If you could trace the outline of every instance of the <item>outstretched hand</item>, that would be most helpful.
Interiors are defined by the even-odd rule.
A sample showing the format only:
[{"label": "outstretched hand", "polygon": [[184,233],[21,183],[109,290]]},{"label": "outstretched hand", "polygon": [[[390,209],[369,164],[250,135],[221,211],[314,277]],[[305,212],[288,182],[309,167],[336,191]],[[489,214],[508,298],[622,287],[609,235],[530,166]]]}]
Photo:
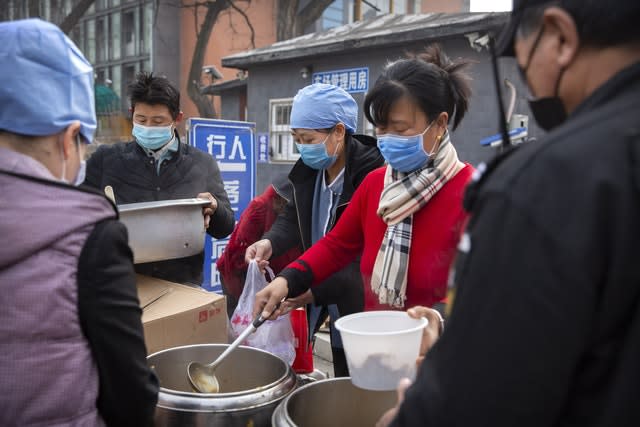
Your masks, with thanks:
[{"label": "outstretched hand", "polygon": [[253,316],[255,317],[260,314],[264,317],[273,320],[284,314],[284,307],[281,306],[276,309],[278,305],[288,294],[288,287],[287,280],[281,277],[277,277],[263,289],[256,294],[253,311]]},{"label": "outstretched hand", "polygon": [[272,255],[272,246],[270,240],[266,239],[262,239],[254,243],[247,248],[245,252],[245,261],[248,265],[252,260],[256,260],[261,271],[264,273],[265,268],[269,265],[269,260]]}]

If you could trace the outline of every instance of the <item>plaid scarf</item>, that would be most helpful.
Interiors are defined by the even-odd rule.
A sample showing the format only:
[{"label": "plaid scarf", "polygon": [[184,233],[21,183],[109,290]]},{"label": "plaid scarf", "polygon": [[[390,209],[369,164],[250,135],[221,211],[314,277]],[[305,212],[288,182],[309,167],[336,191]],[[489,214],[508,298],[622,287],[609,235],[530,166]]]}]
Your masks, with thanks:
[{"label": "plaid scarf", "polygon": [[371,288],[378,296],[380,303],[400,308],[405,306],[409,257],[412,235],[412,215],[425,206],[432,197],[444,186],[446,182],[458,173],[465,166],[459,160],[455,149],[450,141],[449,133],[446,132],[435,156],[425,167],[408,173],[402,173],[387,166],[384,179],[384,187],[381,195],[377,213],[388,226],[375,261],[371,281]]}]

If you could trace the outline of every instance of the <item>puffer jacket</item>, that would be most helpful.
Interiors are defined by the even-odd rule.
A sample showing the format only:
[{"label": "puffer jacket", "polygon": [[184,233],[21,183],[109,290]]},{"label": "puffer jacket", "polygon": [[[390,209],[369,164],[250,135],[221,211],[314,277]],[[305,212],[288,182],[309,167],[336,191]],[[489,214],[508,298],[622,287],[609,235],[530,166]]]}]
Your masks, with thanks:
[{"label": "puffer jacket", "polygon": [[[154,158],[148,156],[136,142],[129,142],[110,145],[102,145],[88,160],[85,184],[102,192],[107,185],[113,187],[117,205],[123,204],[187,198],[194,198],[198,193],[209,192],[216,198],[218,206],[211,218],[207,233],[215,238],[226,238],[233,230],[235,223],[235,217],[225,190],[217,163],[211,155],[181,142],[178,150],[169,160],[162,162],[159,173]],[[201,285],[204,259],[204,252],[184,258],[135,265],[138,273],[180,283]]]},{"label": "puffer jacket", "polygon": [[32,158],[7,149],[0,148],[0,290],[0,397],[0,426],[94,426],[99,425],[142,426],[151,424],[158,391],[157,380],[146,364],[146,353],[131,253],[127,243],[126,229],[117,219],[115,207],[102,195],[67,185],[55,180],[44,166]]}]

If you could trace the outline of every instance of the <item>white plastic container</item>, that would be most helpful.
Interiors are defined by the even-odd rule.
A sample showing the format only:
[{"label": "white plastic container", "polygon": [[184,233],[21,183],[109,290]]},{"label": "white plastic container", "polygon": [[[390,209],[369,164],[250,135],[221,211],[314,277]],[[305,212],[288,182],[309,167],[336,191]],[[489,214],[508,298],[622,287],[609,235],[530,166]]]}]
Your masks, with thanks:
[{"label": "white plastic container", "polygon": [[423,329],[427,326],[428,322],[427,318],[413,319],[405,311],[372,311],[348,315],[340,318],[335,324],[336,328],[340,331],[348,365],[353,384],[358,387],[370,390],[393,390],[397,387],[399,380],[405,377],[413,380],[416,372],[416,360],[419,355]]}]

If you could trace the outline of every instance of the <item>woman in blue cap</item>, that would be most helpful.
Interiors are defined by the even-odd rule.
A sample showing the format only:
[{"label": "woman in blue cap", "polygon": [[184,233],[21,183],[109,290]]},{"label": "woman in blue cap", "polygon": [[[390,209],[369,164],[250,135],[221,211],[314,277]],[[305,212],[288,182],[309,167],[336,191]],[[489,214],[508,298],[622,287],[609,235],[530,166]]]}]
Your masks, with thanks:
[{"label": "woman in blue cap", "polygon": [[[4,427],[21,426],[152,426],[158,391],[157,379],[148,365],[131,251],[127,243],[127,230],[118,220],[117,208],[102,194],[77,185],[84,180],[84,149],[92,141],[96,127],[93,68],[73,43],[57,26],[38,19],[0,22],[0,82],[0,237],[0,287],[2,295],[0,318],[0,424]],[[34,94],[35,85],[44,81],[45,85]]]},{"label": "woman in blue cap", "polygon": [[[300,247],[305,251],[331,230],[348,205],[355,190],[369,172],[381,166],[384,162],[373,138],[362,135],[354,135],[357,126],[358,110],[355,100],[341,88],[326,84],[313,84],[300,90],[294,98],[290,120],[293,138],[302,158],[291,169],[289,177],[294,189],[293,199],[262,239],[249,247],[246,253],[247,260],[256,259],[264,266],[270,258],[284,253],[291,248]],[[310,310],[311,338],[328,311],[333,322],[340,315],[363,311],[363,286],[359,271],[359,260],[355,260],[298,299],[298,303],[312,303],[317,307]],[[339,335],[332,330],[331,335],[334,370],[335,376],[348,376],[348,370]]]}]

